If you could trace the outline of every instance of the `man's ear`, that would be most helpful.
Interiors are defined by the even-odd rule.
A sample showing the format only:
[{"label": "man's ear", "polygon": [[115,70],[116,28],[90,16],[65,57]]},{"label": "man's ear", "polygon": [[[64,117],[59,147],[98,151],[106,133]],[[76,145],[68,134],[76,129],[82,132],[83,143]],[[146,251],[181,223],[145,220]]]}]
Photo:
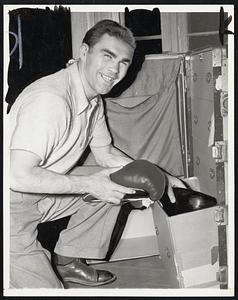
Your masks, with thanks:
[{"label": "man's ear", "polygon": [[86,43],[82,43],[80,47],[79,56],[82,60],[85,59],[89,49],[89,47]]}]

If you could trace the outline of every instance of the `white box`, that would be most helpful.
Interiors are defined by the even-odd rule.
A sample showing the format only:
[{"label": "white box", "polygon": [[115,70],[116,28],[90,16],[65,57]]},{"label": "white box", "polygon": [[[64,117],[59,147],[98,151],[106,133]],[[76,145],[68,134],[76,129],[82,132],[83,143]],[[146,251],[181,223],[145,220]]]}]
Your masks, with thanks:
[{"label": "white box", "polygon": [[218,285],[216,278],[217,272],[219,271],[218,258],[218,227],[215,218],[215,214],[217,206],[172,216],[168,216],[161,206],[157,202],[153,206],[153,214],[156,232],[158,240],[158,244],[162,262],[171,279],[171,284],[173,284],[175,288],[180,288],[206,286],[213,286]]}]

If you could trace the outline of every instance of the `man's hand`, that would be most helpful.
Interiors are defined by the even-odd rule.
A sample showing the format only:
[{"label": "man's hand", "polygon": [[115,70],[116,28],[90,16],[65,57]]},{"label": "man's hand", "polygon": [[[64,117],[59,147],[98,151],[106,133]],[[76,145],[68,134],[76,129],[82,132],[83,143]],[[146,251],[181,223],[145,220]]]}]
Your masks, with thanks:
[{"label": "man's hand", "polygon": [[175,177],[168,174],[166,174],[166,175],[168,182],[167,193],[169,198],[172,203],[175,203],[176,201],[176,200],[175,196],[173,192],[173,187],[187,188],[183,182],[179,179]]},{"label": "man's hand", "polygon": [[92,195],[97,199],[102,201],[111,203],[116,204],[120,204],[121,200],[126,193],[131,194],[135,193],[135,189],[126,187],[123,186],[115,183],[110,179],[109,175],[119,170],[120,168],[116,167],[118,168],[108,168],[101,171],[93,174],[88,177],[89,181],[89,185],[87,188],[88,192]]}]

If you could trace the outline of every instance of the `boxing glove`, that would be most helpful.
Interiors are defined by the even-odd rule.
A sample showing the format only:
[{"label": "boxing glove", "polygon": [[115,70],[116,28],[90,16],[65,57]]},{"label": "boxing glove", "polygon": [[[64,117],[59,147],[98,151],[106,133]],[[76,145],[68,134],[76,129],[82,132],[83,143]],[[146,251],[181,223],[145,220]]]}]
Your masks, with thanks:
[{"label": "boxing glove", "polygon": [[[160,199],[164,193],[166,184],[165,174],[154,164],[146,160],[140,160],[135,160],[123,167],[119,170],[111,174],[110,175],[110,179],[116,183],[127,187],[134,188],[145,191],[146,192],[145,196],[149,197],[153,202]],[[131,198],[127,193],[128,198]],[[133,195],[130,196],[133,197]]]}]

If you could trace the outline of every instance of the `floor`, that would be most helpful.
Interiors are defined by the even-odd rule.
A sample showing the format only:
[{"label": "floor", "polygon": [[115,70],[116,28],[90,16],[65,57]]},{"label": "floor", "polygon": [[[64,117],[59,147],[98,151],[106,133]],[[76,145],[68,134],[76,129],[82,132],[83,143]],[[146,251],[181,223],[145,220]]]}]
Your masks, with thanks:
[{"label": "floor", "polygon": [[[171,288],[173,287],[169,280],[169,279],[158,255],[148,257],[110,262],[104,263],[94,264],[93,267],[99,269],[104,269],[112,272],[117,275],[117,280],[109,284],[102,286],[96,288],[100,288],[104,289],[113,288]],[[68,218],[63,218],[56,221],[43,223],[39,225],[38,232],[38,238],[42,245],[42,246],[52,252],[55,246],[56,241],[58,240],[59,232],[66,227],[68,222]],[[71,283],[69,288],[89,288],[84,286]]]},{"label": "floor", "polygon": [[[153,288],[174,288],[169,281],[168,275],[162,265],[159,256],[152,256],[150,257],[133,259],[121,261],[105,263],[95,264],[93,266],[94,268],[107,270],[117,275],[117,280],[109,284],[99,287],[102,288]],[[72,283],[69,287],[72,288],[85,288],[87,287],[77,285]]]}]

